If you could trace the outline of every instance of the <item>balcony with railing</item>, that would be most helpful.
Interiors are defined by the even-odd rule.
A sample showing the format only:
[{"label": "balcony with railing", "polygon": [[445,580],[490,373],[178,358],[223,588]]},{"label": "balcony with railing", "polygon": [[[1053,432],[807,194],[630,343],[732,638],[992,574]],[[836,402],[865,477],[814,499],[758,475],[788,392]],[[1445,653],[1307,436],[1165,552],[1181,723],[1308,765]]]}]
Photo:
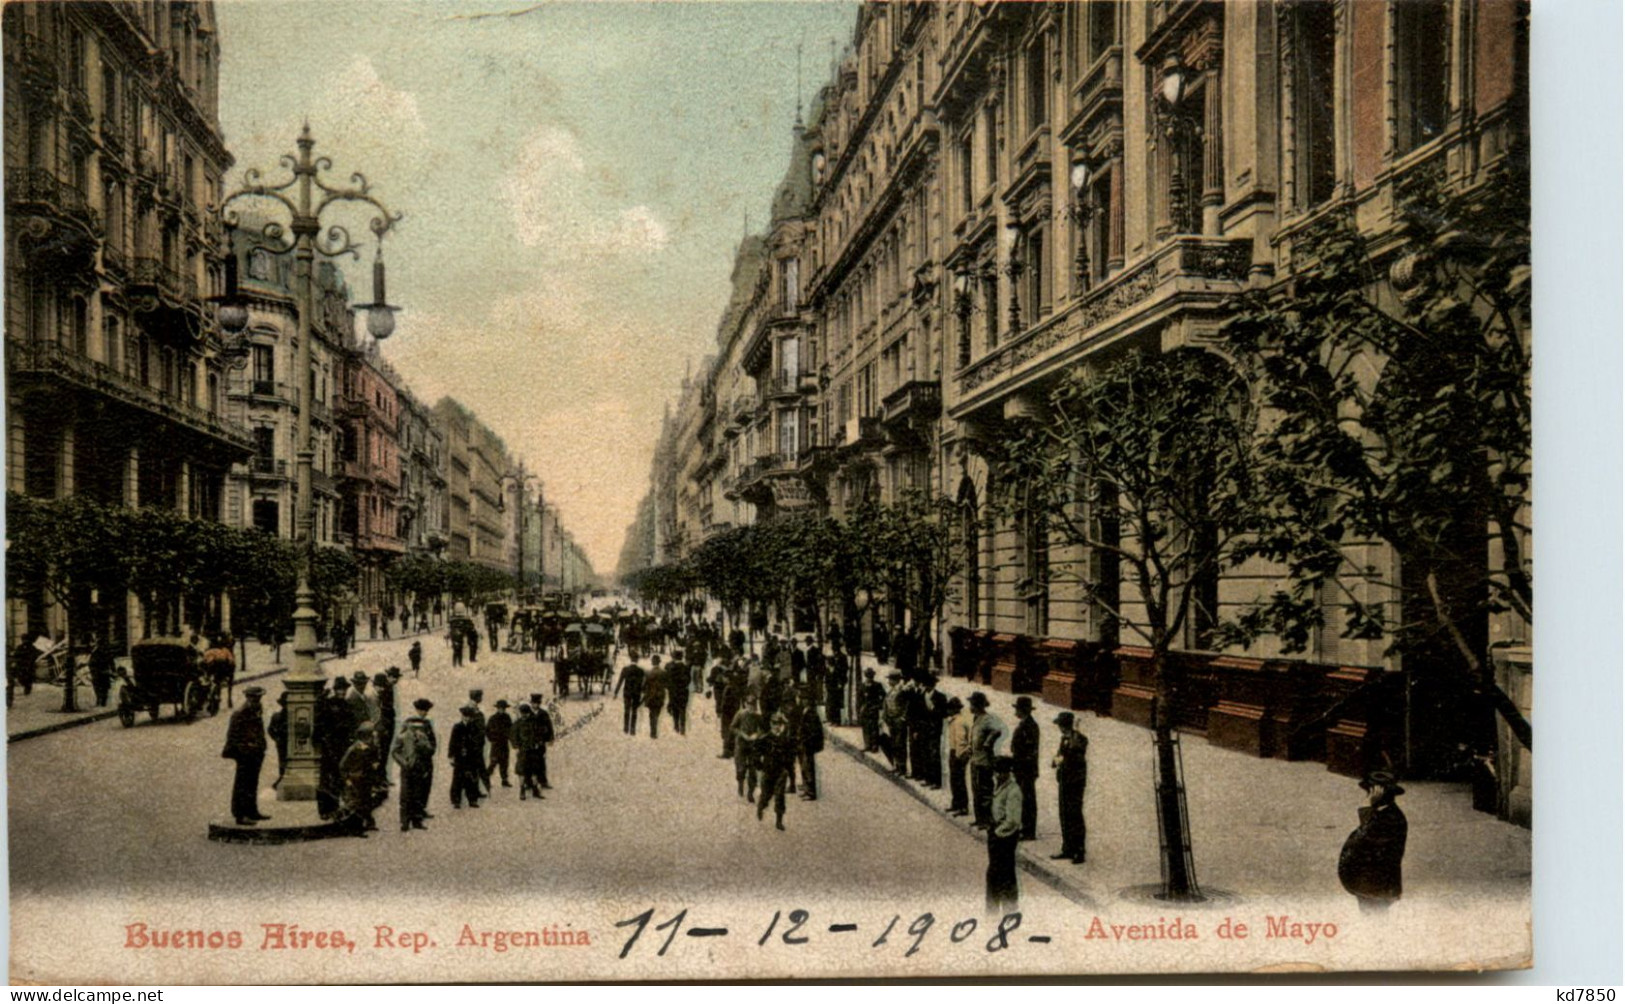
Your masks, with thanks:
[{"label": "balcony with railing", "polygon": [[934,420],[941,412],[941,398],[939,381],[934,380],[909,380],[883,398],[883,421],[888,425],[919,420],[925,421]]},{"label": "balcony with railing", "polygon": [[1124,332],[1151,322],[1175,322],[1198,311],[1216,312],[1225,299],[1244,290],[1252,264],[1253,243],[1250,238],[1230,239],[1182,235],[1168,240],[1146,259],[1089,292],[1073,308],[1039,322],[962,369],[956,374],[958,398],[983,397],[985,387],[1067,364],[1084,345],[1099,341],[1092,336],[1111,328]]},{"label": "balcony with railing", "polygon": [[252,451],[253,442],[247,430],[204,408],[164,393],[120,371],[54,342],[25,342],[7,339],[6,348],[7,375],[14,388],[37,384],[60,388],[65,387],[98,394],[226,446],[246,452]]},{"label": "balcony with railing", "polygon": [[38,243],[43,247],[60,244],[66,239],[83,246],[77,250],[93,249],[100,238],[100,218],[83,191],[44,168],[8,168],[5,175],[6,200],[9,213],[13,215],[40,218],[48,223],[63,225],[50,227]]},{"label": "balcony with railing", "polygon": [[751,421],[756,411],[758,403],[755,394],[740,394],[733,399],[732,416],[735,423],[743,425]]},{"label": "balcony with railing", "polygon": [[37,94],[55,88],[59,78],[59,63],[54,45],[48,40],[34,33],[23,33],[16,38],[15,54],[20,71],[20,76],[26,86]]},{"label": "balcony with railing", "polygon": [[285,480],[289,475],[288,464],[286,460],[267,456],[257,455],[250,459],[249,469],[251,474],[257,479],[270,480]]}]

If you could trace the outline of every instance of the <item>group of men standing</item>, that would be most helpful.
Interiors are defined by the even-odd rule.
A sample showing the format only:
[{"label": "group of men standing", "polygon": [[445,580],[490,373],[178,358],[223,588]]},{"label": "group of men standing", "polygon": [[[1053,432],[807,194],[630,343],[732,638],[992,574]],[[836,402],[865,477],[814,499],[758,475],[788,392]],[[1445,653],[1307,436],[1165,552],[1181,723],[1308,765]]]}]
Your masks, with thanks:
[{"label": "group of men standing", "polygon": [[[371,677],[357,670],[349,679],[339,675],[317,695],[314,736],[319,766],[316,802],[320,816],[361,837],[378,828],[374,813],[398,785],[400,830],[426,829],[435,758],[441,747],[429,715],[434,703],[423,697],[412,702],[413,713],[397,724],[396,689],[401,670],[392,667]],[[519,705],[517,722],[508,712],[509,702],[500,699],[488,720],[480,707],[484,693],[475,688],[462,708],[445,747],[451,763],[450,802],[454,808],[475,807],[490,794],[493,775],[509,788],[510,759],[520,782],[520,800],[543,798],[542,790],[548,788],[546,751],[556,735],[552,716],[538,693]],[[237,763],[230,809],[236,824],[249,827],[272,817],[260,812],[257,801],[259,777],[266,752],[273,743],[278,762],[277,788],[285,775],[288,752],[288,727],[285,694],[267,723],[263,716],[261,686],[245,688],[243,705],[231,715],[222,756]],[[390,764],[398,768],[398,782],[389,779]]]},{"label": "group of men standing", "polygon": [[688,708],[694,683],[692,670],[683,660],[683,648],[673,648],[670,662],[663,667],[661,654],[650,655],[650,669],[644,670],[638,655],[634,654],[622,669],[616,681],[613,694],[621,697],[623,704],[623,731],[628,735],[637,735],[641,710],[648,710],[649,737],[657,740],[661,713],[669,707],[673,728],[678,735],[687,734]]}]

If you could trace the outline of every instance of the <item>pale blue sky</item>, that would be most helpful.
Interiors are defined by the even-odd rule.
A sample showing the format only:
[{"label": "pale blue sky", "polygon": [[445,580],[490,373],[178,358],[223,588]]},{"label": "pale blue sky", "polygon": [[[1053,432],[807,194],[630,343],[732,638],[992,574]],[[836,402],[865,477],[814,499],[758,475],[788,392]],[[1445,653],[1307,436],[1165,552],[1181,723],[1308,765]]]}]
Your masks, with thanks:
[{"label": "pale blue sky", "polygon": [[337,181],[360,169],[385,201],[407,217],[387,243],[391,300],[407,307],[385,352],[416,392],[431,402],[448,392],[471,406],[536,470],[599,571],[612,573],[624,533],[644,489],[663,404],[674,395],[686,363],[711,350],[746,212],[759,228],[786,165],[797,98],[797,43],[803,44],[803,95],[808,99],[827,78],[831,43],[849,40],[856,8],[848,3],[555,2],[534,8],[528,0],[471,3],[226,0],[218,5],[222,50],[221,118],[239,168],[259,166],[270,176],[307,115],[320,153],[332,157]]}]

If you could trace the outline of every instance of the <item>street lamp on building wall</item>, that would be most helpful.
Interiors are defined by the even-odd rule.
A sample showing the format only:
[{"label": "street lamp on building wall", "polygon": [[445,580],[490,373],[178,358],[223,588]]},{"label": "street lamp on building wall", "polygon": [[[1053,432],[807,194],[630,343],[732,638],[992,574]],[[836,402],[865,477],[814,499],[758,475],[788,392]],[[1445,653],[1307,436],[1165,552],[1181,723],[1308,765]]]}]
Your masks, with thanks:
[{"label": "street lamp on building wall", "polygon": [[[326,258],[359,257],[359,247],[346,227],[332,219],[342,207],[363,207],[362,215],[372,214],[367,226],[379,241],[401,219],[372,194],[366,177],[352,172],[349,186],[331,187],[321,177],[333,168],[328,158],[311,156],[315,142],[306,123],[296,141],[298,155],[284,154],[278,162],[290,175],[278,184],[266,184],[259,169],[246,170],[244,186],[225,197],[213,213],[226,228],[237,226],[239,204],[286,218],[264,224],[257,240],[271,251],[294,254],[298,319],[297,374],[300,406],[297,419],[296,542],[299,557],[295,598],[293,664],[284,681],[287,700],[288,747],[286,769],[278,789],[280,801],[308,801],[315,798],[320,774],[315,741],[316,702],[325,681],[317,662],[317,614],[312,584],[315,513],[311,468],[315,451],[309,403],[315,399],[311,347],[316,306],[312,264],[317,253]],[[394,309],[384,301],[382,256],[374,264],[374,303],[359,306],[368,312],[368,329],[375,339],[387,337],[394,329]],[[248,320],[246,307],[231,288],[217,311],[221,326],[233,335],[241,332]]]},{"label": "street lamp on building wall", "polygon": [[1188,155],[1191,140],[1201,134],[1201,126],[1184,105],[1194,74],[1177,55],[1171,55],[1164,62],[1156,91],[1158,114],[1162,121],[1163,130],[1170,141],[1169,172],[1169,209],[1172,225],[1177,233],[1195,229],[1189,217],[1191,200],[1187,180],[1185,159]]},{"label": "street lamp on building wall", "polygon": [[849,637],[855,640],[852,646],[852,663],[850,684],[848,688],[849,699],[848,722],[857,722],[860,704],[858,698],[858,689],[862,683],[862,620],[864,613],[871,604],[872,598],[870,591],[865,587],[859,586],[853,594],[853,607],[856,612],[855,630],[849,632]]},{"label": "street lamp on building wall", "polygon": [[1070,175],[1071,199],[1065,212],[1075,228],[1077,245],[1074,267],[1080,290],[1087,291],[1089,287],[1089,260],[1087,235],[1084,230],[1094,216],[1095,208],[1088,196],[1091,174],[1087,163],[1080,158],[1073,164]]}]

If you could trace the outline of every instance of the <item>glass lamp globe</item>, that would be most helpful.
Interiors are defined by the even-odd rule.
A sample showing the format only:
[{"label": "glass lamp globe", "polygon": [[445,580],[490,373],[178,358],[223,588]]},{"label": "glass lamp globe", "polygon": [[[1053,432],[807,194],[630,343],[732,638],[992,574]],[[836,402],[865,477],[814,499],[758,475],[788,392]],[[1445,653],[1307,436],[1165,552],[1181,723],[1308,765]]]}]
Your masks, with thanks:
[{"label": "glass lamp globe", "polygon": [[241,332],[247,327],[249,316],[247,307],[240,303],[221,303],[217,310],[217,317],[223,330],[230,334],[237,334]]},{"label": "glass lamp globe", "polygon": [[373,308],[368,311],[367,318],[367,329],[370,336],[376,340],[384,340],[391,336],[395,329],[395,319],[393,310],[385,308]]}]

